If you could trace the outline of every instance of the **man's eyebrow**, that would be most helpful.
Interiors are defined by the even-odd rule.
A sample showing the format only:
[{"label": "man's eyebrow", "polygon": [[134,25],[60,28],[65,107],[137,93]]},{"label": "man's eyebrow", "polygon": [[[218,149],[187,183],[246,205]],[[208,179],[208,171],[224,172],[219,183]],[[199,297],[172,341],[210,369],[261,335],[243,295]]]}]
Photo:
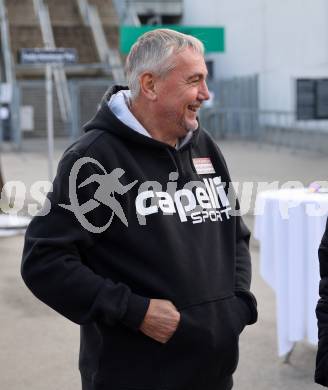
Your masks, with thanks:
[{"label": "man's eyebrow", "polygon": [[194,78],[199,77],[201,79],[206,79],[208,74],[207,72],[205,73],[197,73],[193,74],[186,79],[189,80],[190,80]]}]

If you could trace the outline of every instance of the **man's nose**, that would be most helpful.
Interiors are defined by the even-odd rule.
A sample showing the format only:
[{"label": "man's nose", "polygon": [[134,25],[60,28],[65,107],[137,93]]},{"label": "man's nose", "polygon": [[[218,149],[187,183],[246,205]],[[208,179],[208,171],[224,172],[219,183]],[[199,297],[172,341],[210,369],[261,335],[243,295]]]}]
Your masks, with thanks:
[{"label": "man's nose", "polygon": [[206,81],[204,80],[203,80],[200,86],[199,95],[202,101],[203,100],[209,100],[210,98],[210,96]]}]

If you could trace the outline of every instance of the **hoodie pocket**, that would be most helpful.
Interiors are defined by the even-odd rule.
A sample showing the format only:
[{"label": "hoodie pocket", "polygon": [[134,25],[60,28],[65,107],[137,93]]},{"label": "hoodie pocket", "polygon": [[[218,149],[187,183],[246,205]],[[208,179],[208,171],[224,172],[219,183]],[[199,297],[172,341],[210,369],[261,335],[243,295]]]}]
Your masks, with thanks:
[{"label": "hoodie pocket", "polygon": [[[238,362],[238,345],[239,335],[247,323],[248,307],[238,298],[233,296],[228,298],[215,300],[189,306],[180,310],[181,316],[180,322],[176,331],[169,341],[163,347],[160,360],[161,370],[161,383],[163,389],[211,390],[215,388],[220,388],[220,383],[230,377],[235,370]],[[222,386],[223,390],[231,388]]]},{"label": "hoodie pocket", "polygon": [[139,332],[134,332],[120,324],[109,327],[103,325],[101,331],[103,339],[98,368],[94,375],[95,389],[104,390],[111,387],[116,389],[151,390],[211,390],[215,389],[226,390],[231,389],[231,376],[237,366],[238,358],[238,338],[247,321],[247,306],[238,298],[234,296],[229,298],[209,301],[200,304],[190,305],[180,310],[181,318],[176,331],[166,344],[162,344]]},{"label": "hoodie pocket", "polygon": [[99,362],[99,366],[95,376],[95,381],[97,385],[96,389],[109,389],[107,388],[124,389],[152,390],[157,387],[160,370],[159,358],[163,345],[140,332],[135,332],[121,325],[116,325],[109,328],[104,328],[102,333],[104,337]]}]

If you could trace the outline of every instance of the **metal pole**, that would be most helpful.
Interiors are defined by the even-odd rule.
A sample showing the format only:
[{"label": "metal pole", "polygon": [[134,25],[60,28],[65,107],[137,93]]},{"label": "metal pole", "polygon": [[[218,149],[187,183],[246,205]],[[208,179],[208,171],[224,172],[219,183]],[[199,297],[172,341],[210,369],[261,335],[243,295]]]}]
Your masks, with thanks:
[{"label": "metal pole", "polygon": [[48,150],[48,165],[49,179],[52,183],[53,177],[53,171],[54,149],[54,129],[53,106],[53,90],[52,71],[52,67],[49,63],[46,66],[46,91],[47,113],[47,128]]},{"label": "metal pole", "polygon": [[21,95],[20,88],[16,82],[12,86],[12,96],[10,109],[11,127],[11,137],[17,149],[20,150],[22,145],[22,134],[20,114],[21,102]]},{"label": "metal pole", "polygon": [[[1,151],[3,144],[4,139],[3,126],[3,122],[1,110],[0,112],[0,151]],[[3,85],[4,84],[0,83],[0,96],[2,91]],[[1,166],[0,168],[0,192],[1,190]],[[2,104],[0,104],[0,110],[3,108]]]}]

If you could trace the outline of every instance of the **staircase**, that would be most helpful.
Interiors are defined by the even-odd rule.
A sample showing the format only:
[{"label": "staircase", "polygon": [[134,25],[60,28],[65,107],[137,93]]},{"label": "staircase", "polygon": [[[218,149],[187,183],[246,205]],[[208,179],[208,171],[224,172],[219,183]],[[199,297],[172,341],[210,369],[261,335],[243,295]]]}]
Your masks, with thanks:
[{"label": "staircase", "polygon": [[45,3],[48,7],[52,24],[54,26],[74,26],[83,24],[82,22],[76,2],[73,0],[45,0]]},{"label": "staircase", "polygon": [[[21,48],[44,47],[40,26],[34,11],[33,0],[8,0],[5,2],[6,6],[9,23],[10,39],[13,58],[16,63],[18,63],[18,57],[19,51]],[[17,79],[25,76],[27,72],[21,71],[17,71]]]},{"label": "staircase", "polygon": [[63,26],[53,25],[53,31],[55,39],[56,46],[59,47],[76,48],[78,55],[78,62],[82,64],[87,64],[99,62],[99,58],[97,53],[92,35],[89,27],[79,25],[71,26]]},{"label": "staircase", "polygon": [[97,49],[102,62],[107,65],[116,84],[125,84],[126,81],[121,56],[118,49],[119,45],[119,18],[117,14],[112,0],[89,0],[89,20],[97,45]]},{"label": "staircase", "polygon": [[39,26],[29,26],[27,25],[23,26],[11,25],[10,28],[11,45],[14,61],[18,63],[18,58],[19,52],[21,48],[30,48],[39,47],[37,48],[43,47],[43,41],[40,28]]},{"label": "staircase", "polygon": [[39,23],[34,11],[33,2],[32,0],[8,0],[5,2],[7,9],[8,18],[11,24],[21,26],[37,26]]},{"label": "staircase", "polygon": [[79,62],[81,64],[87,64],[98,63],[99,59],[90,27],[84,25],[81,17],[79,11],[77,4],[75,0],[47,0],[45,2],[48,6],[56,47],[61,47],[74,48],[77,50]]},{"label": "staircase", "polygon": [[[79,88],[75,85],[76,77],[83,78],[87,81],[92,77],[96,77],[95,82],[97,82],[98,76],[102,77],[94,90],[94,101],[98,102],[113,77],[119,73],[120,67],[119,54],[117,49],[119,44],[119,19],[114,8],[112,0],[86,0],[83,7],[83,1],[73,0],[1,0],[3,15],[7,14],[8,34],[2,32],[1,36],[9,44],[6,53],[12,53],[3,58],[14,58],[14,66],[10,66],[18,79],[20,100],[16,99],[12,109],[13,117],[19,113],[19,106],[33,106],[34,120],[34,131],[24,133],[24,137],[45,136],[46,117],[44,81],[45,71],[44,66],[35,66],[19,64],[18,55],[22,48],[64,47],[77,49],[79,64],[72,66],[68,66],[63,69],[61,66],[54,67],[54,74],[56,82],[56,94],[54,91],[54,127],[55,135],[68,135],[71,131],[70,122],[66,122],[63,116],[61,92],[68,91],[66,80],[73,76],[68,85],[72,88],[74,98],[72,108],[67,111],[74,113],[74,122],[89,119],[90,115],[90,106],[91,90],[89,85]],[[97,23],[91,26],[83,10],[90,9],[89,5],[94,6],[98,11]],[[20,134],[20,125],[17,120],[11,127]],[[106,55],[100,57],[99,40]],[[56,77],[57,73],[63,73],[63,78],[58,81]],[[96,102],[92,108],[92,113],[96,108]],[[95,30],[101,31],[103,33],[98,35]],[[67,103],[64,107],[71,107]],[[96,37],[98,38],[96,47]]]},{"label": "staircase", "polygon": [[119,46],[119,35],[118,28],[114,26],[106,25],[103,26],[103,27],[109,47],[114,48],[118,48]]},{"label": "staircase", "polygon": [[89,4],[97,7],[98,11],[103,27],[109,47],[114,49],[119,47],[119,19],[114,6],[112,0],[89,0]]},{"label": "staircase", "polygon": [[89,0],[89,4],[97,7],[102,23],[105,26],[110,26],[118,28],[119,24],[119,20],[114,6],[112,0]]}]

